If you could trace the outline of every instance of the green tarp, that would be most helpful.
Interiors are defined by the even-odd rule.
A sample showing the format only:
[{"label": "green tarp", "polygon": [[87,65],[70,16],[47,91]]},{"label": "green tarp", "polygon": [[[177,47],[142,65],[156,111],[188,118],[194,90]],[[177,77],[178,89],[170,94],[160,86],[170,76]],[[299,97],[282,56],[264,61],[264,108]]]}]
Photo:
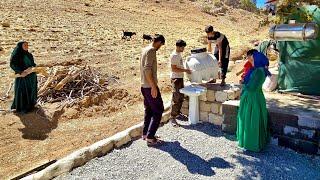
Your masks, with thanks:
[{"label": "green tarp", "polygon": [[[299,92],[303,94],[314,95],[320,95],[320,34],[316,40],[302,41],[277,41],[277,47],[280,53],[279,70],[279,75],[278,80],[279,90],[286,91],[295,92]],[[301,8],[301,11],[308,11],[313,13],[313,21],[317,23],[320,28],[320,9],[316,6],[306,6]],[[291,19],[296,19],[297,22],[302,22],[297,14],[293,14]]]}]

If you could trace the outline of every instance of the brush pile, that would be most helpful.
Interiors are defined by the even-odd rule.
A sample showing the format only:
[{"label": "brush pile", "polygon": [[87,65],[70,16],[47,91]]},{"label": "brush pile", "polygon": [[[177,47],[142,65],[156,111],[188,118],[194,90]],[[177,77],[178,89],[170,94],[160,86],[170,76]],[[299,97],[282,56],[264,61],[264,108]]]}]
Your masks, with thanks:
[{"label": "brush pile", "polygon": [[87,97],[91,97],[104,94],[110,84],[117,82],[119,78],[112,76],[104,76],[98,71],[89,66],[79,67],[73,66],[58,68],[56,67],[52,68],[50,73],[48,77],[43,77],[39,79],[38,101],[39,105],[47,102],[51,103],[58,102],[62,102],[69,107],[80,102]]}]

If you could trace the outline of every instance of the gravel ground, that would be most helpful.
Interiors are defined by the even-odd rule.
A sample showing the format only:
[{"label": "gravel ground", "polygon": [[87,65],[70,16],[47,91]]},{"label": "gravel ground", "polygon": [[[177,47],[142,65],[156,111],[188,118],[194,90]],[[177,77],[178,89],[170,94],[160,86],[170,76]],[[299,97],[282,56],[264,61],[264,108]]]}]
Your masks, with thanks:
[{"label": "gravel ground", "polygon": [[174,128],[170,125],[166,125],[159,129],[158,133],[166,142],[162,146],[155,148],[148,148],[143,140],[140,139],[121,149],[116,149],[104,157],[96,158],[92,160],[83,166],[75,169],[71,172],[55,179],[114,179],[120,180],[139,179],[203,179],[271,179],[275,180],[284,179],[320,179],[320,157],[315,157],[302,154],[270,144],[263,152],[257,153],[243,151],[237,147],[237,143],[234,136],[225,135],[218,130],[214,129],[213,125],[209,124],[199,124],[192,126],[185,125],[179,128]]}]

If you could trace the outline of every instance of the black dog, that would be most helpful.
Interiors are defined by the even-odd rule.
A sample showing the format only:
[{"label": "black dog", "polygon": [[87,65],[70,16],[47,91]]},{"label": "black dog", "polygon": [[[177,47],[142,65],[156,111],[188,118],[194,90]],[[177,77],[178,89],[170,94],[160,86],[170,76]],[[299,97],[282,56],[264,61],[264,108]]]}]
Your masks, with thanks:
[{"label": "black dog", "polygon": [[131,39],[133,35],[136,35],[136,33],[134,32],[123,31],[123,34],[122,39]]},{"label": "black dog", "polygon": [[143,34],[143,41],[146,40],[151,42],[153,39],[151,35],[149,35]]}]

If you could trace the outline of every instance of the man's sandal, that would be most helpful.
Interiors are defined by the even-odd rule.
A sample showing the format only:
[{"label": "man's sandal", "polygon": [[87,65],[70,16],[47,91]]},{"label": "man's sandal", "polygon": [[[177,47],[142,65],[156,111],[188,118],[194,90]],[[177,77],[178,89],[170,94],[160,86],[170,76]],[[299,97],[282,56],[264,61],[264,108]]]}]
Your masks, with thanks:
[{"label": "man's sandal", "polygon": [[156,139],[146,139],[147,143],[147,146],[150,147],[154,147],[162,145],[164,142],[163,140],[158,139],[154,138]]}]

